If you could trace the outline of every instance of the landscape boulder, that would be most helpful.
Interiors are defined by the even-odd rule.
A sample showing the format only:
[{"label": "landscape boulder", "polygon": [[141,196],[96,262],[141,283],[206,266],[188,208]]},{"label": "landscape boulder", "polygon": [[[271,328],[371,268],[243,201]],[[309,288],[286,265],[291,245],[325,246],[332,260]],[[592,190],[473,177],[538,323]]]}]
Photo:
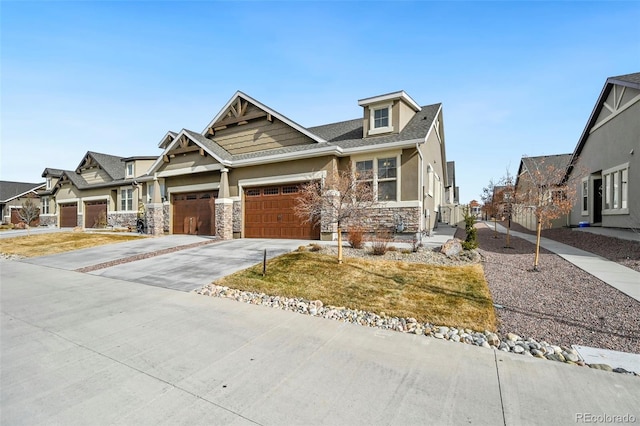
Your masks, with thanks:
[{"label": "landscape boulder", "polygon": [[450,239],[443,244],[440,251],[448,257],[454,257],[459,255],[463,250],[460,239]]}]

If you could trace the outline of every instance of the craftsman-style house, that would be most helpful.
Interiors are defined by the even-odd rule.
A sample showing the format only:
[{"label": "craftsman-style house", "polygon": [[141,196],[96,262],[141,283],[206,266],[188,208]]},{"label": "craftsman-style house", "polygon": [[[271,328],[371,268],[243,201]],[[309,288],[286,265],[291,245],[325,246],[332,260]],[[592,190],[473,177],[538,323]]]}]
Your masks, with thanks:
[{"label": "craftsman-style house", "polygon": [[44,195],[54,197],[50,209],[61,226],[75,225],[89,228],[105,224],[99,219],[106,215],[108,225],[120,226],[127,222],[117,218],[124,215],[130,220],[143,209],[149,233],[216,235],[224,239],[244,237],[330,239],[335,238],[335,229],[323,222],[320,227],[307,223],[293,213],[299,185],[314,180],[322,181],[329,172],[349,168],[368,172],[379,201],[371,215],[375,228],[397,229],[400,223],[404,232],[416,233],[432,229],[441,217],[444,203],[455,204],[455,182],[447,177],[442,104],[420,106],[404,91],[358,100],[363,116],[352,120],[306,128],[242,92],[235,93],[200,133],[185,129],[167,132],[158,145],[163,153],[157,157],[139,157],[123,158],[88,152],[75,172],[46,169],[42,176],[52,181]]}]

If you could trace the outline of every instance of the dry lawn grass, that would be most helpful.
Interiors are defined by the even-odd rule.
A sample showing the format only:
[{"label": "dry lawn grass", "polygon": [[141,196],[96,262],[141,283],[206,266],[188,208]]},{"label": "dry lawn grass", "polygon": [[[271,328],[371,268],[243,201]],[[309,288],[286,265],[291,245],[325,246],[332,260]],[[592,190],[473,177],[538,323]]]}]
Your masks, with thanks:
[{"label": "dry lawn grass", "polygon": [[142,238],[138,236],[113,234],[89,233],[67,232],[60,232],[58,233],[51,233],[0,239],[0,253],[17,255],[25,257],[33,257],[54,254],[97,246],[122,242]]},{"label": "dry lawn grass", "polygon": [[267,275],[263,278],[261,264],[218,280],[216,284],[242,290],[288,297],[297,297],[313,300],[322,300],[325,304],[369,311],[390,316],[412,317],[422,322],[482,330],[495,330],[497,325],[491,297],[481,265],[457,266],[442,266],[378,260],[373,261],[357,258],[345,258],[343,265],[336,265],[335,256],[306,252],[294,252],[270,260],[267,264]]}]

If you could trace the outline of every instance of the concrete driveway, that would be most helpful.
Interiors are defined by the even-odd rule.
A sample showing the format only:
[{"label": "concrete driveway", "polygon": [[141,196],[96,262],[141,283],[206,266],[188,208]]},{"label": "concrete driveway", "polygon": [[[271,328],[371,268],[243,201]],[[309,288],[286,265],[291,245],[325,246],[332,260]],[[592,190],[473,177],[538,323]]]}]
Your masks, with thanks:
[{"label": "concrete driveway", "polygon": [[587,416],[632,416],[639,421],[640,379],[627,376],[434,339],[357,326],[274,309],[21,262],[0,260],[0,327],[0,424],[12,425],[67,424],[90,425],[177,425],[181,424],[252,425],[372,425],[477,424],[481,425],[574,424]]},{"label": "concrete driveway", "polygon": [[[311,241],[303,240],[242,239],[223,241],[212,240],[208,237],[181,235],[172,235],[158,238],[148,238],[69,252],[60,254],[22,260],[27,263],[69,270],[75,270],[101,264],[107,262],[115,262],[138,257],[151,256],[144,259],[123,263],[89,272],[94,275],[185,291],[190,291],[201,287],[216,279],[259,263],[263,261],[263,251],[267,249],[267,258],[271,258],[296,249],[301,245],[307,245]],[[154,255],[160,250],[179,249],[168,254]],[[209,242],[210,244],[184,249],[187,246]]]}]

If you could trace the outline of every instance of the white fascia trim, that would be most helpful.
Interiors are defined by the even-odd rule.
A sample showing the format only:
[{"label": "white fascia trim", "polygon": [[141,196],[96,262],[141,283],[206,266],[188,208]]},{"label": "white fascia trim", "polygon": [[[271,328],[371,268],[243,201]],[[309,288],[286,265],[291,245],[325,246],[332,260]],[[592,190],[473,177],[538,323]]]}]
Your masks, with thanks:
[{"label": "white fascia trim", "polygon": [[316,157],[326,155],[339,155],[342,153],[342,149],[337,146],[329,146],[302,152],[293,152],[273,155],[255,158],[236,161],[231,162],[230,167],[236,167],[255,165],[284,161],[302,159]]},{"label": "white fascia trim", "polygon": [[362,99],[358,101],[358,106],[365,106],[381,102],[389,101],[397,99],[402,99],[413,108],[416,112],[421,111],[421,107],[403,90],[401,91],[395,92],[383,95]]},{"label": "white fascia trim", "polygon": [[210,190],[218,190],[220,186],[219,181],[214,183],[210,183],[191,185],[178,186],[172,187],[168,187],[167,190],[169,197],[173,194],[177,193],[194,192]]},{"label": "white fascia trim", "polygon": [[78,203],[80,200],[80,198],[68,198],[70,199],[58,200],[56,198],[56,204],[58,205],[65,204]]},{"label": "white fascia trim", "polygon": [[217,121],[221,118],[225,111],[235,102],[238,97],[241,97],[268,113],[274,117],[317,142],[326,142],[325,140],[310,132],[306,129],[293,121],[275,111],[258,101],[238,90],[234,95],[217,114],[209,124],[205,127],[201,133],[204,136],[209,128]]},{"label": "white fascia trim", "polygon": [[7,199],[7,200],[2,201],[5,203],[9,202],[13,200],[24,196],[30,193],[32,193],[39,197],[39,196],[35,191],[38,189],[42,189],[43,186],[45,186],[45,184],[41,184],[41,185],[35,187],[29,190],[17,195]]},{"label": "white fascia trim", "polygon": [[257,178],[241,179],[238,181],[239,191],[241,194],[244,187],[269,185],[276,184],[283,184],[295,182],[305,182],[315,180],[324,179],[328,173],[324,170],[312,172],[273,176]]},{"label": "white fascia trim", "polygon": [[117,210],[115,211],[110,211],[107,213],[112,214],[136,214],[139,212],[136,210]]},{"label": "white fascia trim", "polygon": [[640,95],[637,95],[622,107],[617,110],[597,124],[592,127],[589,131],[589,134],[591,134],[595,131],[630,107],[639,101],[640,101]]},{"label": "white fascia trim", "polygon": [[158,144],[159,149],[160,148],[164,148],[172,141],[176,138],[177,134],[177,133],[172,131],[168,131]]},{"label": "white fascia trim", "polygon": [[220,158],[212,152],[207,148],[198,143],[198,141],[193,138],[183,129],[175,136],[173,141],[165,148],[163,152],[156,160],[150,168],[145,174],[151,175],[158,169],[163,162],[163,157],[178,143],[181,136],[183,135],[190,139],[191,141],[204,150],[213,158],[220,163],[228,165],[227,162]]},{"label": "white fascia trim", "polygon": [[156,174],[158,178],[164,178],[174,176],[193,174],[197,173],[222,170],[223,165],[219,164],[213,164],[211,165],[203,165],[192,167],[178,169],[172,170],[167,170]]},{"label": "white fascia trim", "polygon": [[376,145],[368,145],[359,147],[349,148],[341,150],[343,155],[351,155],[357,153],[375,153],[380,151],[384,151],[396,148],[404,148],[415,147],[417,143],[421,143],[425,142],[425,139],[415,139],[411,140],[406,140]]}]

